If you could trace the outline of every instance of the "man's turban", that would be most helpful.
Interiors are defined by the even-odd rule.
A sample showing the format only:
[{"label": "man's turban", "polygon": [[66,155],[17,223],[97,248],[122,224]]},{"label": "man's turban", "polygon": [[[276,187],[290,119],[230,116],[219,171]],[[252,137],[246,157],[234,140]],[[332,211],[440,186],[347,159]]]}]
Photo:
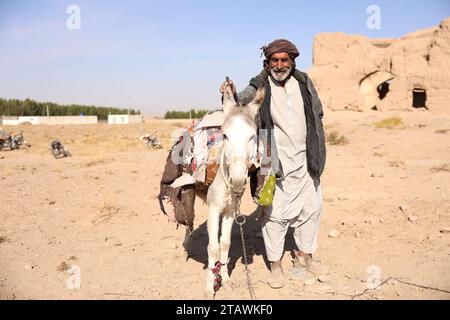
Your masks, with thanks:
[{"label": "man's turban", "polygon": [[291,58],[293,60],[299,56],[300,54],[298,50],[294,44],[287,40],[283,39],[277,39],[268,45],[261,48],[266,58],[269,59],[273,54],[283,52],[287,52]]}]

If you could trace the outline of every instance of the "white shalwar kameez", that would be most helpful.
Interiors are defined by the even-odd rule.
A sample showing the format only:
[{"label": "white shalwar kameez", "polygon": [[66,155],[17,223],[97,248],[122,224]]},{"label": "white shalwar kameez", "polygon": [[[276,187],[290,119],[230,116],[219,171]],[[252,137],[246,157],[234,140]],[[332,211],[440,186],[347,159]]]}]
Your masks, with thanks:
[{"label": "white shalwar kameez", "polygon": [[294,227],[294,238],[298,249],[305,253],[314,253],[317,248],[317,239],[321,214],[323,205],[323,198],[320,185],[314,186],[314,182],[307,170],[306,151],[306,124],[303,101],[298,82],[292,77],[287,80],[284,89],[269,77],[271,89],[271,114],[274,124],[274,135],[279,157],[284,175],[284,180],[277,181],[272,206],[263,207],[264,215],[262,226],[262,230],[268,261],[279,261],[283,255],[285,239],[289,226]]}]

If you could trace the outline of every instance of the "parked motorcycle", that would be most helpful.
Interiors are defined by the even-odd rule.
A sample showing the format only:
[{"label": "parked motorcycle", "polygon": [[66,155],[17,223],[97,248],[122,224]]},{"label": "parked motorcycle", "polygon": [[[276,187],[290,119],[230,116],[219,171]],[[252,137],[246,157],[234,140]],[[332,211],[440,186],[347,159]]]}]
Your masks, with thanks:
[{"label": "parked motorcycle", "polygon": [[49,146],[49,148],[53,155],[55,159],[61,158],[64,157],[70,157],[72,156],[69,150],[65,147],[63,145],[60,141],[59,139],[54,139]]},{"label": "parked motorcycle", "polygon": [[27,142],[24,138],[22,130],[20,133],[15,135],[13,138],[15,141],[19,149],[21,147],[19,146],[26,145],[27,147],[31,147],[31,145],[27,143]]},{"label": "parked motorcycle", "polygon": [[140,139],[145,141],[148,148],[157,149],[162,149],[163,147],[156,134],[157,133],[152,133],[154,134],[147,134],[141,137],[140,138]]},{"label": "parked motorcycle", "polygon": [[1,131],[0,134],[0,150],[2,150],[4,148],[9,148],[10,150],[14,150],[19,148],[19,146],[14,136],[13,136],[9,133],[7,133],[3,131]]}]

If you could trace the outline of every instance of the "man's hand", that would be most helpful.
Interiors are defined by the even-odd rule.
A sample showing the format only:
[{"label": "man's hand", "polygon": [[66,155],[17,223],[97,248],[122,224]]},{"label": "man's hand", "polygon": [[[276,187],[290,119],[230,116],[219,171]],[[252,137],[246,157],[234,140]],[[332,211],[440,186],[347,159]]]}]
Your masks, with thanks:
[{"label": "man's hand", "polygon": [[221,94],[223,94],[228,86],[230,86],[232,90],[234,96],[235,94],[236,96],[236,89],[232,81],[233,80],[225,80],[221,85],[219,90]]}]

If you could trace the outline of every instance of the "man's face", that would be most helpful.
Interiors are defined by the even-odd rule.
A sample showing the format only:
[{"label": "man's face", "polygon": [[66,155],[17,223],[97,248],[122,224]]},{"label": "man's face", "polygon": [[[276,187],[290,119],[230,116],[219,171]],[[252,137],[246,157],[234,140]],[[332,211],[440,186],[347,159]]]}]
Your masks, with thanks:
[{"label": "man's face", "polygon": [[276,53],[271,56],[269,62],[270,69],[272,77],[277,81],[284,81],[289,75],[291,71],[293,66],[293,62],[288,53],[284,52],[280,52],[282,53]]}]

